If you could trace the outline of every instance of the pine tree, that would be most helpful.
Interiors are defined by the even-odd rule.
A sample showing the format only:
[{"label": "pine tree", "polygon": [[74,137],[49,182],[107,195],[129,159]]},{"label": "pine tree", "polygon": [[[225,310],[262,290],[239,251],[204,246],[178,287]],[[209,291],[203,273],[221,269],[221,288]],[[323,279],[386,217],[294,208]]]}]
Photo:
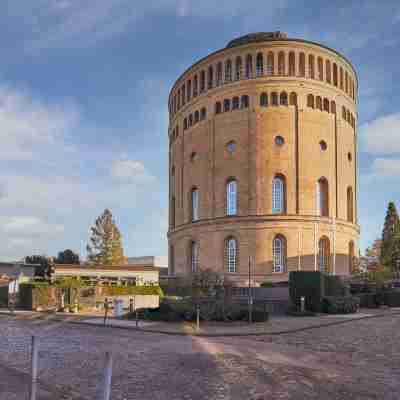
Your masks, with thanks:
[{"label": "pine tree", "polygon": [[88,259],[89,263],[97,265],[99,264],[111,266],[120,265],[124,263],[125,259],[123,254],[122,241],[121,235],[113,219],[111,212],[107,208],[103,214],[96,219],[95,225],[90,228],[90,233],[89,244],[87,245]]},{"label": "pine tree", "polygon": [[382,234],[382,241],[380,258],[382,265],[395,269],[393,255],[394,248],[400,229],[400,222],[394,202],[389,202],[388,209],[386,214],[384,226]]}]

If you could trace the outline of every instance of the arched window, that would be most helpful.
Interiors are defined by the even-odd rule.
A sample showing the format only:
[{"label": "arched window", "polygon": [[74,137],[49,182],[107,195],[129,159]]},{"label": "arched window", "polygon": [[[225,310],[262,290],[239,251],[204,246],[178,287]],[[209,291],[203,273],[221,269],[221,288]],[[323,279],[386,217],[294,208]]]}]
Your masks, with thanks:
[{"label": "arched window", "polygon": [[197,242],[193,241],[192,240],[190,247],[190,252],[191,272],[194,273],[198,272],[199,268],[199,246]]},{"label": "arched window", "polygon": [[214,78],[213,67],[211,66],[209,66],[208,71],[208,89],[211,89],[213,86]]},{"label": "arched window", "polygon": [[329,106],[330,104],[328,99],[326,98],[324,98],[323,103],[323,110],[329,113]]},{"label": "arched window", "polygon": [[253,66],[252,55],[248,54],[246,58],[246,62],[245,75],[246,79],[252,78],[253,74]]},{"label": "arched window", "polygon": [[190,114],[188,120],[188,127],[191,127],[193,124],[193,114]]},{"label": "arched window", "polygon": [[278,74],[280,75],[284,75],[285,73],[285,54],[282,50],[278,55]]},{"label": "arched window", "polygon": [[319,96],[317,96],[316,99],[316,109],[318,109],[322,111],[322,98]]},{"label": "arched window", "polygon": [[186,93],[187,101],[189,102],[191,98],[192,88],[191,80],[188,80],[187,83],[187,95]]},{"label": "arched window", "polygon": [[311,94],[310,93],[307,97],[307,106],[314,109],[315,105],[314,100],[314,96]]},{"label": "arched window", "polygon": [[294,92],[293,91],[290,95],[290,105],[297,105],[297,94]]},{"label": "arched window", "polygon": [[340,79],[339,77],[340,83],[340,89],[343,90],[344,78],[343,73],[343,69],[344,68],[340,67],[339,71],[339,75]]},{"label": "arched window", "polygon": [[224,112],[226,112],[230,111],[230,99],[224,99],[224,103],[223,101],[224,107]]},{"label": "arched window", "polygon": [[227,82],[231,82],[232,80],[232,61],[229,59],[228,59],[225,64],[225,81]]},{"label": "arched window", "polygon": [[221,102],[216,102],[215,105],[215,114],[220,114],[222,110]]},{"label": "arched window", "polygon": [[217,64],[216,77],[216,86],[220,86],[222,83],[222,62],[220,62]]},{"label": "arched window", "polygon": [[325,70],[326,69],[325,73],[326,77],[326,81],[327,83],[331,83],[331,65],[329,60],[326,60],[326,66]]},{"label": "arched window", "polygon": [[239,97],[235,96],[234,98],[233,96],[232,103],[232,110],[234,110],[239,109],[239,105],[240,101],[239,102]]},{"label": "arched window", "polygon": [[191,191],[191,220],[193,221],[197,221],[199,218],[199,192],[197,188],[193,188]]},{"label": "arched window", "polygon": [[185,105],[185,96],[186,92],[185,88],[185,84],[183,84],[181,90],[181,96],[182,106]]},{"label": "arched window", "polygon": [[273,52],[269,52],[267,56],[267,74],[269,75],[273,75],[274,73],[274,54]]},{"label": "arched window", "polygon": [[280,97],[280,105],[288,106],[286,105],[288,105],[288,97],[286,92],[281,92]]},{"label": "arched window", "polygon": [[193,97],[197,97],[198,93],[198,79],[197,75],[194,76],[193,85]]},{"label": "arched window", "polygon": [[273,256],[273,272],[278,273],[282,273],[286,271],[286,238],[282,235],[277,235],[273,240],[272,252]]},{"label": "arched window", "polygon": [[335,63],[333,63],[333,82],[334,86],[338,86],[338,71],[337,64]]},{"label": "arched window", "polygon": [[321,82],[322,81],[324,80],[323,71],[323,59],[320,57],[318,57],[318,78]]},{"label": "arched window", "polygon": [[194,114],[194,122],[195,124],[199,122],[200,118],[199,112],[197,109]]},{"label": "arched window", "polygon": [[342,107],[342,119],[345,120],[346,120],[346,109],[343,105]]},{"label": "arched window", "polygon": [[286,196],[285,179],[282,175],[278,175],[273,178],[272,187],[272,214],[280,214],[285,213],[286,209]]},{"label": "arched window", "polygon": [[268,105],[268,97],[267,92],[266,94],[265,92],[260,95],[260,106],[265,107],[269,106]]},{"label": "arched window", "polygon": [[301,77],[305,77],[305,55],[302,51],[299,56],[299,76]]},{"label": "arched window", "polygon": [[240,80],[242,76],[242,60],[240,56],[239,55],[236,59],[235,68],[235,80]]},{"label": "arched window", "polygon": [[231,237],[226,240],[225,245],[226,259],[226,263],[227,271],[230,273],[235,273],[237,270],[237,242],[235,238]]},{"label": "arched window", "polygon": [[349,124],[350,122],[350,111],[348,110],[346,110],[346,120]]},{"label": "arched window", "polygon": [[290,52],[289,55],[289,75],[291,76],[295,76],[295,54],[294,52]]},{"label": "arched window", "polygon": [[348,187],[347,190],[347,221],[353,223],[354,221],[354,211],[353,203],[354,205],[353,198],[353,192],[352,187]]},{"label": "arched window", "polygon": [[237,213],[237,183],[235,179],[230,179],[226,185],[226,215],[231,216],[236,215]]},{"label": "arched window", "polygon": [[256,73],[257,77],[259,77],[263,75],[263,55],[262,53],[258,53],[257,55],[256,62]]},{"label": "arched window", "polygon": [[177,96],[178,106],[177,104],[178,110],[179,110],[181,106],[181,91],[182,90],[178,89]]},{"label": "arched window", "polygon": [[329,272],[330,266],[330,245],[329,238],[325,236],[321,237],[318,243],[318,268],[320,272]]},{"label": "arched window", "polygon": [[185,130],[188,128],[187,119],[188,118],[184,118],[183,127],[184,131]]},{"label": "arched window", "polygon": [[345,73],[345,91],[348,95],[348,83],[349,77],[347,71]]},{"label": "arched window", "polygon": [[317,185],[317,215],[326,217],[329,216],[329,187],[327,179],[323,177],[322,177],[318,180]]},{"label": "arched window", "polygon": [[334,100],[332,100],[331,103],[331,108],[330,106],[331,112],[332,114],[336,114],[336,104]]},{"label": "arched window", "polygon": [[314,79],[315,79],[315,66],[314,55],[312,55],[310,54],[308,58],[309,60],[309,78]]},{"label": "arched window", "polygon": [[207,115],[206,109],[204,106],[201,110],[200,115],[200,120],[202,120],[202,121],[206,119],[206,113]]},{"label": "arched window", "polygon": [[249,106],[249,96],[247,95],[242,95],[241,98],[241,108],[248,108]]},{"label": "arched window", "polygon": [[351,241],[349,242],[348,251],[348,257],[349,269],[349,273],[353,273],[355,264],[355,246],[353,241]]},{"label": "arched window", "polygon": [[204,92],[205,91],[205,87],[206,75],[204,70],[202,70],[200,74],[200,93]]},{"label": "arched window", "polygon": [[274,106],[278,106],[278,94],[276,92],[272,92],[271,95],[271,105]]}]

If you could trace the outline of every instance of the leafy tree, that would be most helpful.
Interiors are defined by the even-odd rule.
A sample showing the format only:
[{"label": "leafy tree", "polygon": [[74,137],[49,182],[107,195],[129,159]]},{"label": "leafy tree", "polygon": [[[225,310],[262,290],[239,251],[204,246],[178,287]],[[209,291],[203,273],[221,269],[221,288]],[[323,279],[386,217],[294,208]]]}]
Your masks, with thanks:
[{"label": "leafy tree", "polygon": [[103,214],[96,219],[95,224],[90,229],[90,233],[89,244],[87,245],[88,259],[89,263],[97,265],[99,264],[106,265],[120,265],[124,263],[125,259],[123,254],[122,241],[121,235],[114,221],[110,210],[106,209]]},{"label": "leafy tree", "polygon": [[395,245],[398,235],[400,231],[400,222],[398,214],[394,202],[389,202],[388,209],[386,214],[384,226],[382,234],[382,241],[380,259],[381,263],[386,266],[391,267],[393,270],[395,267],[395,262],[393,253]]},{"label": "leafy tree", "polygon": [[55,270],[54,265],[54,261],[52,257],[48,257],[44,255],[34,255],[25,257],[25,264],[36,264],[35,271],[35,277],[42,278],[51,282],[53,282]]},{"label": "leafy tree", "polygon": [[63,251],[58,253],[58,256],[55,261],[59,264],[78,264],[79,266],[80,262],[79,255],[75,253],[71,250],[67,249]]}]

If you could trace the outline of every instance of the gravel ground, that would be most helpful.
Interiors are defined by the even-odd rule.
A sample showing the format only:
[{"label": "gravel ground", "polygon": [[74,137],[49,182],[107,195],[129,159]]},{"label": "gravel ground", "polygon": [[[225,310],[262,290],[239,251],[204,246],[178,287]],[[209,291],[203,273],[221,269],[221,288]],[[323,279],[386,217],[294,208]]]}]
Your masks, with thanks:
[{"label": "gravel ground", "polygon": [[[330,400],[359,399],[398,399],[400,388],[400,315],[388,315],[384,317],[350,322],[345,324],[278,336],[238,338],[201,338],[176,336],[126,330],[77,325],[60,322],[37,320],[32,321],[0,318],[0,364],[21,371],[29,372],[30,335],[34,334],[40,338],[40,379],[68,398],[95,399],[99,392],[105,351],[112,351],[114,360],[112,400],[206,400],[318,399]],[[1,370],[0,400],[14,399],[12,385],[4,393],[7,371]]]}]

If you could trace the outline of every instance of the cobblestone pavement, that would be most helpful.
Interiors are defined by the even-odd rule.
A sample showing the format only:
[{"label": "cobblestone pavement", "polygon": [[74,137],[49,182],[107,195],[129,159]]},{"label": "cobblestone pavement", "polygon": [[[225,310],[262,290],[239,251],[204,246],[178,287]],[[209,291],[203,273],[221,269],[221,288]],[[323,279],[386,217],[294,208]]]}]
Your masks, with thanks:
[{"label": "cobblestone pavement", "polygon": [[[37,320],[31,321],[16,320],[5,317],[0,317],[0,364],[24,372],[29,372],[30,335],[34,334],[40,338],[40,379],[65,394],[80,395],[82,399],[97,399],[105,351],[112,350],[114,361],[112,400],[206,400],[242,400],[291,399],[295,400],[316,399],[332,400],[357,399],[399,399],[400,383],[400,315],[389,315],[384,317],[356,321],[345,324],[278,336],[242,338],[208,338],[176,336],[134,331]],[[0,400],[10,400],[16,398],[9,389],[9,394],[0,393]],[[4,390],[4,376],[0,381],[0,391]]]}]

